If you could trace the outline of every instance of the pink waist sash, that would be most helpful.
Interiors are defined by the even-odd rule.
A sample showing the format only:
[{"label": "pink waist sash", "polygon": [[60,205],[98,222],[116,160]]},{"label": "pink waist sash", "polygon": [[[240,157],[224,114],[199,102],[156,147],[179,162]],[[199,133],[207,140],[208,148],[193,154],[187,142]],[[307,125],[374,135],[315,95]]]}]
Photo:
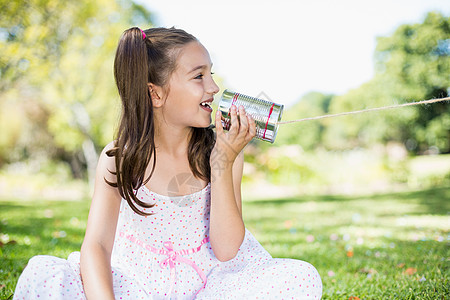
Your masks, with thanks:
[{"label": "pink waist sash", "polygon": [[165,255],[168,257],[160,263],[160,268],[166,268],[168,265],[170,269],[170,288],[168,294],[165,295],[169,297],[172,293],[173,289],[176,279],[176,267],[175,262],[185,263],[193,268],[197,273],[203,282],[203,286],[195,293],[195,296],[202,290],[205,288],[207,282],[207,278],[200,268],[192,261],[182,256],[183,255],[189,255],[200,251],[201,247],[209,241],[209,237],[205,237],[200,243],[200,245],[194,248],[189,249],[185,249],[174,251],[172,242],[168,241],[164,242],[164,247],[167,249],[159,249],[145,243],[132,235],[127,235],[123,232],[119,232],[119,236],[127,239],[131,242],[140,246],[147,250],[160,255]]}]

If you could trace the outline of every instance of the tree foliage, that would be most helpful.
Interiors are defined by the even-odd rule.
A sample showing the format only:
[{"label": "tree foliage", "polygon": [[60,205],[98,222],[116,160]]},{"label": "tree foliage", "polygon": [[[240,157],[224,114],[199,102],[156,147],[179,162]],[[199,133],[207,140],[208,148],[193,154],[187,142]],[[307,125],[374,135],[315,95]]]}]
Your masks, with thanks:
[{"label": "tree foliage", "polygon": [[[50,0],[0,0],[0,121],[0,165],[29,158],[43,157],[68,162],[76,176],[85,176],[86,169],[92,173],[98,152],[113,136],[114,125],[117,121],[119,101],[113,80],[112,69],[114,53],[120,34],[129,26],[151,27],[151,15],[146,9],[129,0],[68,1]],[[287,120],[362,109],[432,98],[449,96],[450,82],[450,25],[449,18],[439,13],[429,13],[422,23],[402,25],[389,36],[379,38],[374,56],[376,73],[371,80],[343,95],[336,96],[313,92],[306,95],[294,106],[285,110],[283,119]],[[276,144],[298,144],[308,151],[319,148],[336,149],[347,149],[355,147],[369,147],[374,144],[395,141],[404,143],[412,153],[421,153],[432,147],[442,152],[450,152],[450,105],[445,102],[426,106],[405,108],[387,111],[287,125],[280,128]],[[267,151],[268,144],[261,143],[261,151]]]},{"label": "tree foliage", "polygon": [[[316,122],[296,123],[288,125],[283,125],[283,128],[280,128],[277,138],[277,143],[284,144],[297,144],[306,150],[310,150],[316,148],[322,144],[326,121]],[[333,96],[331,95],[327,95],[317,92],[311,92],[302,97],[302,100],[284,112],[283,119],[288,120],[318,116],[328,113],[330,102]]]},{"label": "tree foliage", "polygon": [[[385,77],[385,81],[390,81],[395,88],[391,93],[400,99],[415,100],[447,97],[450,92],[450,19],[438,13],[429,13],[422,24],[401,25],[391,37],[379,38],[376,52],[377,70],[380,75]],[[450,124],[449,120],[450,106],[448,102],[435,104],[427,106],[416,107],[416,113],[409,121],[404,129],[414,141],[415,146],[410,150],[422,151],[432,146],[439,148],[441,152],[450,152]]]},{"label": "tree foliage", "polygon": [[[328,113],[337,113],[364,109],[448,96],[450,91],[450,23],[449,18],[431,11],[426,17],[423,23],[402,25],[390,36],[378,38],[375,59],[376,72],[373,78],[359,87],[343,95],[332,97],[329,101]],[[282,143],[298,143],[306,149],[323,146],[329,149],[348,149],[356,147],[369,147],[375,144],[384,144],[391,141],[403,143],[413,153],[422,153],[431,148],[447,154],[450,150],[450,106],[447,101],[430,105],[396,109],[374,113],[370,113],[329,119],[320,123],[291,126],[289,133],[280,134]],[[305,96],[292,110],[295,114],[294,119],[313,114],[322,114],[328,112],[323,109],[323,100],[311,98],[314,93]]]},{"label": "tree foliage", "polygon": [[[97,151],[113,138],[112,132],[118,116],[118,98],[112,75],[114,52],[121,33],[130,26],[140,26],[147,28],[151,26],[150,13],[144,8],[130,1],[121,0],[113,1],[104,0],[94,1],[22,0],[12,1],[0,0],[0,44],[3,54],[0,58],[0,87],[2,119],[6,118],[22,120],[21,125],[2,125],[2,131],[6,137],[0,141],[7,151],[0,153],[0,163],[26,158],[33,153],[38,153],[42,150],[52,157],[70,162],[75,173],[81,176],[86,165],[91,172],[95,168]],[[10,112],[6,113],[6,108],[11,106],[23,108]],[[10,153],[23,153],[18,158]]]}]

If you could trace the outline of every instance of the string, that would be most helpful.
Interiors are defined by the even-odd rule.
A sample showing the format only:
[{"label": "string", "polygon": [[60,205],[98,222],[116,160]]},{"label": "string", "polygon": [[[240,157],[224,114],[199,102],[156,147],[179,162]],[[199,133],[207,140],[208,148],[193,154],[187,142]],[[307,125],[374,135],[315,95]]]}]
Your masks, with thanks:
[{"label": "string", "polygon": [[347,115],[363,113],[368,112],[377,111],[402,107],[409,106],[424,104],[429,104],[438,102],[449,101],[450,97],[445,97],[447,98],[440,98],[420,101],[418,102],[411,102],[402,104],[380,107],[367,109],[355,111],[346,112],[333,114],[328,114],[320,116],[306,118],[294,120],[277,122],[277,124],[285,124],[314,120],[342,116]]}]

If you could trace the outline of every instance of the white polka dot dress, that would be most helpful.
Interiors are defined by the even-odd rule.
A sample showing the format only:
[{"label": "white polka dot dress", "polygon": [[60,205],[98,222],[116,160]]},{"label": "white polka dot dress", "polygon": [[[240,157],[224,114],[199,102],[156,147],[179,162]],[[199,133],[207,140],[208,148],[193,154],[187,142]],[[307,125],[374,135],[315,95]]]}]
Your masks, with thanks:
[{"label": "white polka dot dress", "polygon": [[[111,260],[114,289],[116,299],[321,299],[322,283],[317,270],[309,263],[291,259],[274,259],[256,240],[250,232],[246,230],[245,238],[235,258],[223,263],[215,258],[209,240],[210,184],[202,190],[186,196],[178,197],[163,196],[150,191],[144,186],[137,191],[137,196],[143,201],[156,205],[143,211],[154,213],[147,216],[141,216],[132,211],[125,200],[122,201]],[[19,279],[13,299],[85,299],[80,274],[79,261],[79,251],[71,254],[67,260],[50,256],[37,256],[32,258]]]}]

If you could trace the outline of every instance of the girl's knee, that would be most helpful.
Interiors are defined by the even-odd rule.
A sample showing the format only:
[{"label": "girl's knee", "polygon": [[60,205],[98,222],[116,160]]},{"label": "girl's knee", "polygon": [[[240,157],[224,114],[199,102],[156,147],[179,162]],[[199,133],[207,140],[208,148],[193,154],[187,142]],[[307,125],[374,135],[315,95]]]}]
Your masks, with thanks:
[{"label": "girl's knee", "polygon": [[28,263],[25,267],[21,276],[38,279],[44,279],[52,277],[64,277],[66,273],[66,275],[73,275],[73,271],[69,263],[65,260],[61,258],[45,255],[39,255],[31,258]]},{"label": "girl's knee", "polygon": [[65,260],[56,257],[45,255],[38,255],[33,257],[29,260],[27,265],[26,268],[33,268],[31,269],[40,268],[46,268],[54,266],[64,264]]},{"label": "girl's knee", "polygon": [[313,299],[320,298],[322,291],[322,283],[320,275],[315,267],[310,263],[298,260],[290,259],[281,259],[277,261],[279,266],[279,279],[283,278],[285,283],[289,283],[289,285],[296,288],[304,293],[307,299]]},{"label": "girl's knee", "polygon": [[320,281],[320,275],[315,267],[311,264],[307,262],[301,261],[299,261],[301,266],[309,276],[310,277],[318,278]]},{"label": "girl's knee", "polygon": [[320,299],[322,294],[322,283],[320,275],[316,268],[311,264],[307,262],[301,261],[296,261],[296,267],[297,271],[300,275],[297,282],[300,286],[308,299]]},{"label": "girl's knee", "polygon": [[310,280],[311,282],[316,281],[321,282],[321,278],[320,275],[315,267],[311,264],[307,262],[298,260],[289,259],[289,263],[293,272],[293,274],[297,274],[298,277],[303,278],[306,280]]}]

